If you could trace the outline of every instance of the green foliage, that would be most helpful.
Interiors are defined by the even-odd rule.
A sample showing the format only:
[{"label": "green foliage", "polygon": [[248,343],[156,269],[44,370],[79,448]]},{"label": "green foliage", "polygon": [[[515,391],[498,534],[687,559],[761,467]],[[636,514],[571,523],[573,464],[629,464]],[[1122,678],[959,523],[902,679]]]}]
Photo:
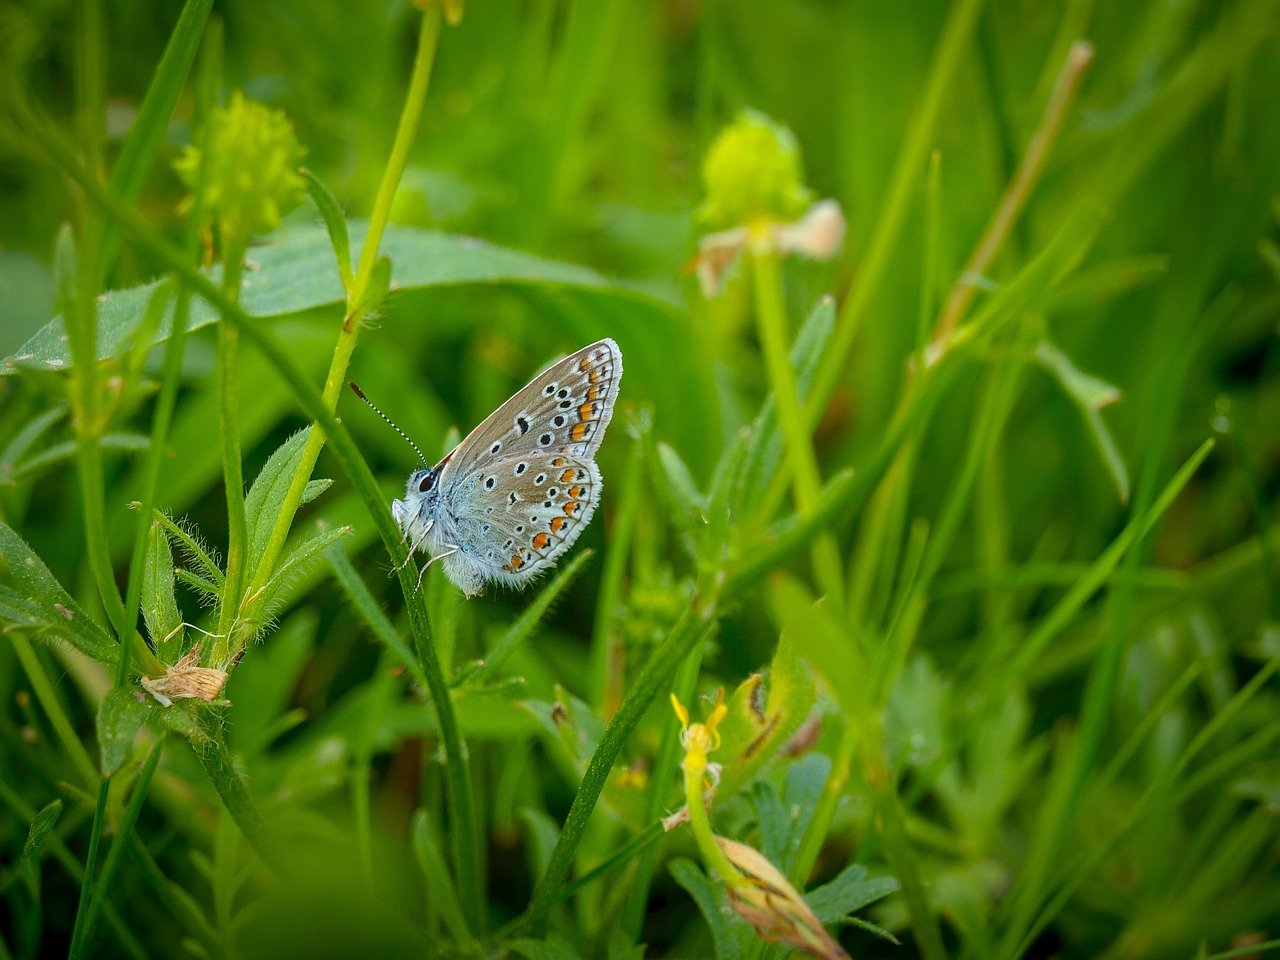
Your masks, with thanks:
[{"label": "green foliage", "polygon": [[[728,868],[693,842],[673,691],[697,723],[728,690],[704,782],[710,830],[754,849],[792,884],[853,957],[1220,956],[1275,949],[1280,550],[1279,146],[1277,0],[1212,5],[1048,3],[455,4],[335,10],[283,0],[232,9],[226,41],[208,0],[163,15],[129,0],[110,8],[0,4],[0,150],[9,186],[0,205],[0,728],[0,956],[273,956],[293,953],[546,958],[677,956],[779,960],[790,947],[764,942]],[[416,460],[404,442],[343,389],[352,378],[428,453],[443,453],[554,356],[608,335],[621,345],[627,373],[600,460],[605,494],[583,541],[533,588],[463,600],[436,564],[422,580],[387,506]]]}]

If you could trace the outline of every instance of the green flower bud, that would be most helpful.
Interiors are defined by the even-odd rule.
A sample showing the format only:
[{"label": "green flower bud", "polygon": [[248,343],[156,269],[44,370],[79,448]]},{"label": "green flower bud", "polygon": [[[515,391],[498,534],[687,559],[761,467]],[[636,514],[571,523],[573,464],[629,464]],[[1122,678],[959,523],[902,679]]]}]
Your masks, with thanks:
[{"label": "green flower bud", "polygon": [[803,185],[799,148],[792,133],[759,112],[746,110],[717,136],[704,161],[703,174],[707,197],[698,214],[699,220],[710,229],[723,229],[745,225],[754,226],[763,221],[790,222],[801,216],[812,202],[812,192]]},{"label": "green flower bud", "polygon": [[[282,216],[303,201],[306,183],[297,171],[304,152],[283,112],[245,98],[241,91],[234,92],[228,105],[214,110],[208,122],[209,167],[204,177],[208,207],[216,218],[223,237],[275,230],[280,226]],[[184,184],[194,191],[200,175],[201,155],[199,148],[189,145],[174,165]],[[193,196],[184,200],[184,211],[192,206]]]}]

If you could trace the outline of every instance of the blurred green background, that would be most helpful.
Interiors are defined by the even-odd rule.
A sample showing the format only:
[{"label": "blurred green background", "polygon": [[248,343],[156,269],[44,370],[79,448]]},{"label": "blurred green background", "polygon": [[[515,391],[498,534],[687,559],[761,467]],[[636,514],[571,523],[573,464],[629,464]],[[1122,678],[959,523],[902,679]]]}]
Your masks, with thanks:
[{"label": "blurred green background", "polygon": [[[843,326],[864,282],[857,335],[814,436],[822,473],[876,471],[912,382],[912,354],[962,272],[1036,134],[1071,43],[1087,39],[1094,53],[1027,202],[975,286],[974,317],[1018,279],[1035,281],[1008,310],[1011,325],[970,352],[928,420],[912,428],[914,468],[903,491],[874,499],[830,528],[850,581],[870,580],[866,636],[888,635],[913,536],[947,531],[884,727],[914,842],[948,949],[956,956],[1192,956],[1280,936],[1276,682],[1234,700],[1280,653],[1280,541],[1271,533],[1280,481],[1280,53],[1275,2],[866,2],[726,0],[473,1],[442,34],[423,121],[393,211],[393,224],[478,239],[529,258],[477,246],[476,267],[502,276],[465,279],[465,243],[434,267],[393,251],[392,293],[361,335],[349,374],[429,455],[442,453],[547,361],[608,335],[627,360],[618,414],[601,454],[606,502],[580,543],[607,555],[630,451],[646,464],[620,608],[604,612],[635,670],[685,606],[694,569],[652,442],[668,443],[706,491],[722,454],[770,395],[747,271],[733,267],[719,296],[704,298],[689,267],[699,248],[702,160],[719,130],[748,107],[793,131],[813,195],[839,201],[848,232],[833,260],[787,259],[784,290],[791,331],[829,294]],[[385,661],[324,567],[301,576],[276,616],[280,629],[248,653],[229,685],[233,744],[274,813],[335,858],[350,840],[352,778],[372,780],[379,888],[407,887],[371,913],[345,902],[358,950],[380,929],[389,953],[419,942],[422,878],[401,844],[414,808],[441,808],[430,717]],[[354,219],[366,218],[389,151],[414,50],[418,14],[408,3],[217,2],[225,48],[222,84],[285,111],[315,172]],[[590,695],[603,562],[593,559],[506,672],[526,679],[518,695],[461,702],[491,847],[489,886],[498,922],[522,911],[576,786],[544,758],[516,700]],[[119,912],[148,953],[258,954],[219,910],[309,921],[329,908],[342,877],[318,876],[315,893],[210,885],[199,859],[245,856],[193,758],[174,747],[139,828],[161,869],[211,919],[212,935],[157,892],[145,866],[126,864]],[[84,198],[4,113],[0,113],[0,357],[17,354],[54,314],[53,246],[60,224],[81,222]],[[304,204],[250,254],[250,278],[285,305],[270,322],[297,362],[321,384],[342,313],[331,260],[294,261],[297,242],[322,237],[314,208]],[[221,546],[226,532],[209,326],[190,339],[159,502]],[[0,1],[1,100],[22,93],[73,132],[82,4]],[[0,513],[92,613],[74,470],[67,450],[34,469],[0,475]],[[0,643],[5,854],[20,852],[29,819],[70,775],[9,647]],[[556,920],[584,956],[602,955],[610,931],[624,926],[656,956],[710,956],[712,943],[689,897],[659,868],[644,918],[624,924],[620,894],[586,893]],[[180,6],[115,0],[102,6],[108,163],[133,122]],[[1134,553],[1012,678],[1000,670],[1207,437],[1219,443]],[[707,652],[698,691],[733,686],[770,661],[779,632],[765,591],[727,610]],[[246,479],[306,419],[266,361],[246,349],[241,368]],[[346,549],[386,610],[401,623],[403,600],[382,574],[389,564],[358,501],[340,480],[302,519],[354,525]],[[175,241],[185,229],[173,160],[190,140],[193,94],[184,93],[137,207]],[[458,610],[440,581],[432,599],[457,632],[455,665],[480,654],[529,601],[498,589]],[[817,873],[858,862],[888,873],[856,771]],[[347,394],[338,408],[391,498],[416,460],[404,442]],[[0,378],[0,447],[62,397],[61,376],[29,367]],[[107,460],[108,531],[121,570],[127,563],[140,458],[116,451]],[[42,650],[78,732],[89,743],[103,678]],[[1003,363],[1025,363],[999,434],[970,466],[985,397]],[[841,940],[857,956],[913,956],[902,901],[890,897],[870,918],[904,938],[899,948],[852,929]],[[77,885],[47,868],[42,942],[65,949]],[[1068,759],[1090,696],[1109,696],[1096,757],[1073,769]],[[155,279],[161,267],[126,242],[106,286],[120,291]],[[1020,883],[1066,897],[1027,940]],[[39,952],[14,893],[0,926],[15,956]],[[91,813],[71,799],[60,834],[79,857]],[[625,758],[653,756],[667,717],[658,706]],[[969,704],[999,694],[998,723],[955,728]],[[622,817],[595,837],[597,860],[643,826]],[[115,425],[122,434],[146,433],[150,400],[143,391]],[[1139,825],[1118,826],[1154,783],[1165,797]],[[871,553],[872,525],[888,515],[894,549]],[[1108,853],[1081,879],[1076,858],[1096,843]],[[1119,400],[1094,408],[1082,397],[1109,384]],[[785,570],[818,583],[807,555]],[[210,888],[243,897],[215,907]],[[326,452],[316,475],[340,475]],[[949,50],[955,67],[933,88]]]}]

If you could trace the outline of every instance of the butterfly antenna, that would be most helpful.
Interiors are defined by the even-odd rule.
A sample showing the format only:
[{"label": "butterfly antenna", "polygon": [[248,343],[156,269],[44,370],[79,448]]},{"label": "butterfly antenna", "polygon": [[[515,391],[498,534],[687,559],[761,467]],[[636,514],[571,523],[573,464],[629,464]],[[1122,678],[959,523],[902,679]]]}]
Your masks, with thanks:
[{"label": "butterfly antenna", "polygon": [[351,381],[347,384],[355,394],[363,401],[402,437],[415,451],[426,466],[431,466],[416,443],[393,421],[375,404],[370,400],[366,396],[355,382]]}]

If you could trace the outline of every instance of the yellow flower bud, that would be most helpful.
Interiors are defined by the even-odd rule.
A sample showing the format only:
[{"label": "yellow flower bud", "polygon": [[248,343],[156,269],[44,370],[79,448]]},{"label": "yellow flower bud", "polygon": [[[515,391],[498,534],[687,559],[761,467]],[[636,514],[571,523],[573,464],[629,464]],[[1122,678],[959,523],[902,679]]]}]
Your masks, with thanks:
[{"label": "yellow flower bud", "polygon": [[704,161],[703,174],[707,197],[697,216],[709,229],[723,229],[740,226],[753,226],[763,222],[790,222],[801,216],[812,201],[812,193],[802,184],[800,150],[792,133],[759,112],[747,110],[717,136]]},{"label": "yellow flower bud", "polygon": [[[282,216],[303,201],[306,183],[297,171],[304,152],[283,112],[245,98],[241,91],[234,92],[228,105],[214,110],[209,119],[207,169],[204,176],[207,203],[224,237],[278,229]],[[200,149],[189,145],[174,165],[185,185],[194,191],[199,180],[202,160]],[[188,196],[183,209],[189,209],[194,199]]]}]

